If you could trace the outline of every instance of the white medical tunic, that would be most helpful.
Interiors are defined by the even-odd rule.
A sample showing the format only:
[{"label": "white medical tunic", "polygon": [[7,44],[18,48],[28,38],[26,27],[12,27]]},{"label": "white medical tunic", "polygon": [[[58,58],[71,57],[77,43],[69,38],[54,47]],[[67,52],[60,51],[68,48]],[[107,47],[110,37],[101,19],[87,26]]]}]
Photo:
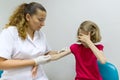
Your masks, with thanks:
[{"label": "white medical tunic", "polygon": [[[22,39],[20,38],[16,27],[12,26],[10,27],[9,27],[3,30],[0,34],[0,57],[2,57],[8,59],[32,59],[37,57],[43,55],[50,50],[50,49],[47,43],[45,35],[40,31],[35,31],[34,35],[34,39],[32,41],[29,35],[26,36],[28,37],[24,40],[20,40]],[[32,71],[32,66],[20,68],[5,70],[4,69],[4,73],[2,75],[1,79],[4,80],[48,80],[48,79],[42,67],[42,65],[41,63],[38,67],[38,70],[37,75],[35,79],[32,78],[32,74],[31,69]]]}]

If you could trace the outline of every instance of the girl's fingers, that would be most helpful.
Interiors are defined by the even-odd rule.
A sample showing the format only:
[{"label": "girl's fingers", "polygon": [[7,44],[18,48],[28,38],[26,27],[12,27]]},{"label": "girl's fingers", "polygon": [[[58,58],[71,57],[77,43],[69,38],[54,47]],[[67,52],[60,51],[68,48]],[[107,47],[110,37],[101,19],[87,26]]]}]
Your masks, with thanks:
[{"label": "girl's fingers", "polygon": [[78,39],[80,39],[84,36],[78,36]]},{"label": "girl's fingers", "polygon": [[88,36],[90,36],[90,32],[88,32]]},{"label": "girl's fingers", "polygon": [[79,33],[80,37],[81,36],[85,35],[83,33]]}]

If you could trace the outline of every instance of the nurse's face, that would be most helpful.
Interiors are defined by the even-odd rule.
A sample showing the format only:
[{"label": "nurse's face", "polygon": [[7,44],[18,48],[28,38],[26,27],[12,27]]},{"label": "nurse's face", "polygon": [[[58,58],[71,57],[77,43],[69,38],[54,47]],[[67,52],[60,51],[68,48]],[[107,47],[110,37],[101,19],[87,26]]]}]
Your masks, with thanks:
[{"label": "nurse's face", "polygon": [[38,29],[43,28],[41,27],[45,25],[46,13],[46,12],[39,9],[37,9],[36,13],[31,16],[28,14],[27,13],[26,18],[28,22],[29,27],[28,25],[28,27],[32,30],[35,31],[36,30],[40,30]]}]

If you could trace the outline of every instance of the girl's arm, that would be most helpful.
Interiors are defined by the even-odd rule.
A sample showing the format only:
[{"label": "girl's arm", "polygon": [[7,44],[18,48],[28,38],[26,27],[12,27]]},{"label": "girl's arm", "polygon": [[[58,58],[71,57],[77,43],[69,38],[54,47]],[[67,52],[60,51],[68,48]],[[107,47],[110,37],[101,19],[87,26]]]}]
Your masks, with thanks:
[{"label": "girl's arm", "polygon": [[58,54],[58,51],[50,51],[45,54],[45,55],[49,55]]},{"label": "girl's arm", "polygon": [[90,41],[89,40],[88,45],[93,52],[94,54],[97,58],[102,64],[105,64],[107,60],[106,59],[106,58],[103,53],[104,52],[100,50]]},{"label": "girl's arm", "polygon": [[51,61],[57,60],[71,53],[72,52],[68,49],[64,50],[58,53],[57,51],[57,54],[50,54],[51,56]]},{"label": "girl's arm", "polygon": [[90,39],[90,33],[87,35],[80,33],[80,36],[78,37],[82,44],[83,43],[84,44],[85,42],[85,46],[86,45],[92,50],[94,54],[94,55],[97,57],[98,61],[99,59],[102,64],[106,63],[106,60],[107,62],[105,55],[104,57],[103,51],[99,50]]}]

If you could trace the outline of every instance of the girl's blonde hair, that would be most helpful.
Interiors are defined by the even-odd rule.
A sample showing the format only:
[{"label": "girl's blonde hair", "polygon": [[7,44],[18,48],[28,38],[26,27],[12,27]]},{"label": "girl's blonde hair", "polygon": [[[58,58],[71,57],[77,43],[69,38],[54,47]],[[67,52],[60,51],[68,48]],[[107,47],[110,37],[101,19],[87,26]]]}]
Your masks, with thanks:
[{"label": "girl's blonde hair", "polygon": [[[80,30],[87,32],[87,33],[90,32],[90,37],[92,42],[95,43],[100,42],[101,41],[101,37],[99,28],[98,27],[94,22],[90,21],[83,21],[85,22],[81,23],[80,27],[79,27],[77,32],[77,36],[79,36]],[[79,40],[78,42],[80,42]]]},{"label": "girl's blonde hair", "polygon": [[17,28],[19,35],[23,41],[24,40],[25,40],[27,35],[26,32],[26,28],[28,27],[28,23],[26,19],[26,14],[30,14],[31,16],[36,13],[36,10],[39,9],[46,12],[46,10],[41,4],[34,2],[32,2],[28,4],[26,3],[24,3],[19,6],[18,7],[13,13],[10,17],[9,19],[9,23],[7,24],[6,24],[5,28],[7,28],[11,26],[15,26]]}]

